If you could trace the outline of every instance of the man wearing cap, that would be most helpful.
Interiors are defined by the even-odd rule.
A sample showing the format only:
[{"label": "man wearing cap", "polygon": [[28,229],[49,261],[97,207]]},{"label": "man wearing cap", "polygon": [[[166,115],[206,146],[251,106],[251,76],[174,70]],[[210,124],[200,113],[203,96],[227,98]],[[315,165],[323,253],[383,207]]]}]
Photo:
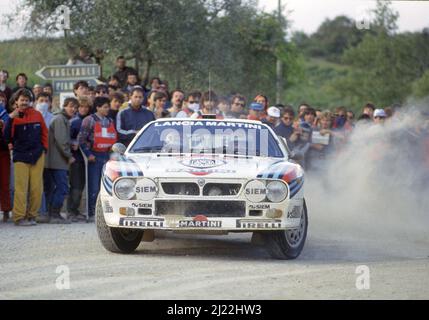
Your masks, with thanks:
[{"label": "man wearing cap", "polygon": [[376,109],[374,110],[373,119],[375,124],[384,124],[387,115],[383,109]]},{"label": "man wearing cap", "polygon": [[264,108],[262,104],[256,102],[252,102],[249,106],[249,114],[247,118],[249,120],[256,120],[260,121],[264,110]]},{"label": "man wearing cap", "polygon": [[280,111],[277,107],[271,106],[273,107],[268,108],[267,113],[267,117],[264,119],[262,119],[262,123],[263,123],[269,126],[273,129],[278,125],[280,117]]}]

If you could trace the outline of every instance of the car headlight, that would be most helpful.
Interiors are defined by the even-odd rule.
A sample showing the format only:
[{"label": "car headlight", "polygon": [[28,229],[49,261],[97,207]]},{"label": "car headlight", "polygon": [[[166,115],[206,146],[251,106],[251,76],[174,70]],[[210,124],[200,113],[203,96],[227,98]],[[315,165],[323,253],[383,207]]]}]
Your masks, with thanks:
[{"label": "car headlight", "polygon": [[135,195],[135,187],[136,183],[134,179],[128,179],[124,178],[126,179],[121,179],[116,182],[115,184],[115,188],[114,190],[117,197],[122,200],[128,200],[132,199]]},{"label": "car headlight", "polygon": [[272,181],[267,184],[267,197],[269,201],[274,202],[282,202],[286,197],[288,193],[288,190],[286,184],[282,182],[278,181]]}]

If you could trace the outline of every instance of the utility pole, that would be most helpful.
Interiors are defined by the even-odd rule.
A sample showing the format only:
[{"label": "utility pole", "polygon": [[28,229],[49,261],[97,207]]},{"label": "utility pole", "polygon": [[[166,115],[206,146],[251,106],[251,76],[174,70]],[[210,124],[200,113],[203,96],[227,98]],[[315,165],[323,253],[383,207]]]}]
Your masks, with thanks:
[{"label": "utility pole", "polygon": [[[276,68],[276,104],[277,104],[281,103],[282,95],[282,64],[281,60],[277,57]],[[282,22],[281,4],[281,0],[278,0],[278,19],[280,25]]]}]

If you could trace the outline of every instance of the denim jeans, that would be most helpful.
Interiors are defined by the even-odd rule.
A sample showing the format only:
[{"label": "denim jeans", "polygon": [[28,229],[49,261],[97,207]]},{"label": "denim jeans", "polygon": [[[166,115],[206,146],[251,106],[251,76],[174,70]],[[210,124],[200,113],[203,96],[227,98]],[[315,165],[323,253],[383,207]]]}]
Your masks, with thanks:
[{"label": "denim jeans", "polygon": [[76,215],[80,213],[79,210],[81,202],[82,194],[85,187],[85,165],[83,161],[75,161],[70,167],[69,173],[70,193],[68,198],[67,205],[68,212]]},{"label": "denim jeans", "polygon": [[52,208],[62,208],[64,200],[68,193],[68,181],[67,170],[47,169],[46,179],[45,184],[45,188],[46,202],[52,206]]},{"label": "denim jeans", "polygon": [[88,195],[89,201],[88,205],[89,209],[88,216],[94,216],[95,212],[96,201],[100,190],[101,178],[103,168],[105,164],[109,159],[109,153],[101,153],[93,152],[96,158],[95,162],[88,162]]},{"label": "denim jeans", "polygon": [[39,211],[39,215],[43,215],[44,216],[48,215],[48,207],[46,199],[46,193],[47,187],[50,188],[47,185],[48,181],[49,183],[49,179],[48,174],[49,176],[48,170],[50,169],[44,169],[43,176],[43,185],[44,191],[42,194],[42,202],[41,207]]}]

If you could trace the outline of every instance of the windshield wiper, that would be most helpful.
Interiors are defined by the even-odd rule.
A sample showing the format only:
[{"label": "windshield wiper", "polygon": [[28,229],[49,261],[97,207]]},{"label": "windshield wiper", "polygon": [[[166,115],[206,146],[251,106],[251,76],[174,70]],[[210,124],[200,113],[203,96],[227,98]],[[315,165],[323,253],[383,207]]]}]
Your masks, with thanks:
[{"label": "windshield wiper", "polygon": [[132,148],[132,152],[157,152],[162,150],[164,146],[159,146],[153,146],[141,147],[133,149]]}]

